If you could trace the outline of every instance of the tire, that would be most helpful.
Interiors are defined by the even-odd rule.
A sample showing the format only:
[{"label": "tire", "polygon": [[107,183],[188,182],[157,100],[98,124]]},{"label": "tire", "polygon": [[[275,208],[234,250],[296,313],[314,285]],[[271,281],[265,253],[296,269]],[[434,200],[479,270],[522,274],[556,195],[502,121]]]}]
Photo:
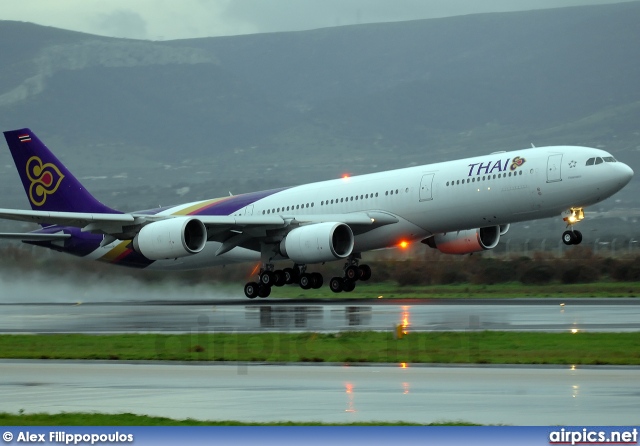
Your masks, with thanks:
[{"label": "tire", "polygon": [[311,272],[312,283],[312,287],[313,289],[317,289],[321,288],[324,282],[323,276],[319,273],[317,272],[313,272],[312,274]]},{"label": "tire", "polygon": [[573,231],[565,231],[562,236],[562,240],[565,245],[571,245],[575,244],[577,239]]},{"label": "tire", "polygon": [[275,276],[273,272],[269,271],[266,271],[261,274],[260,279],[260,283],[263,285],[269,286],[269,287],[273,285],[275,281]]},{"label": "tire", "polygon": [[360,280],[362,281],[366,281],[370,279],[372,274],[372,270],[371,269],[368,265],[364,264],[359,266],[359,269],[361,273]]},{"label": "tire", "polygon": [[343,287],[343,291],[346,292],[350,292],[354,290],[356,285],[355,281],[353,281],[348,279],[344,279]]},{"label": "tire", "polygon": [[334,277],[329,281],[329,286],[332,292],[336,293],[340,293],[343,289],[343,285],[344,279],[340,277]]},{"label": "tire", "polygon": [[354,281],[359,280],[361,273],[360,269],[356,266],[355,265],[351,265],[345,269],[345,278],[349,280]]},{"label": "tire", "polygon": [[305,290],[311,289],[313,284],[313,280],[310,273],[305,273],[300,276],[300,287]]},{"label": "tire", "polygon": [[576,230],[575,232],[574,230],[575,237],[576,235],[576,240],[574,244],[578,245],[579,244],[582,242],[583,237],[581,232]]},{"label": "tire", "polygon": [[273,272],[274,276],[274,281],[273,285],[279,287],[283,287],[286,283],[286,278],[285,274],[283,270],[277,270]]},{"label": "tire", "polygon": [[259,291],[259,284],[255,282],[250,282],[246,284],[245,283],[244,291],[246,296],[250,299],[254,299],[258,297]]},{"label": "tire", "polygon": [[263,285],[260,285],[259,288],[258,294],[260,298],[265,298],[269,296],[271,291],[271,287]]},{"label": "tire", "polygon": [[286,268],[282,271],[285,277],[285,283],[287,284],[291,284],[295,283],[295,273],[293,269],[291,268]]}]

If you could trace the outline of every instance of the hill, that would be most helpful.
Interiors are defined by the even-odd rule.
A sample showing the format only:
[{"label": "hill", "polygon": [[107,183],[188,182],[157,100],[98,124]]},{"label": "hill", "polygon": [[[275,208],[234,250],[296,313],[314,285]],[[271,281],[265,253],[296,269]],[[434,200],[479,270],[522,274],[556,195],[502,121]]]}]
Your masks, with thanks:
[{"label": "hill", "polygon": [[[230,187],[233,193],[335,177],[345,170],[360,173],[536,145],[569,144],[605,147],[634,167],[639,166],[640,75],[640,1],[610,5],[476,15],[396,23],[349,26],[310,31],[156,42],[106,38],[18,22],[0,20],[0,120],[3,130],[28,126],[39,134],[102,200],[126,209],[226,194]],[[17,191],[18,177],[7,154],[0,166],[0,188]],[[3,198],[3,207],[26,205],[23,197]],[[634,203],[637,190],[630,186],[621,198]]]}]

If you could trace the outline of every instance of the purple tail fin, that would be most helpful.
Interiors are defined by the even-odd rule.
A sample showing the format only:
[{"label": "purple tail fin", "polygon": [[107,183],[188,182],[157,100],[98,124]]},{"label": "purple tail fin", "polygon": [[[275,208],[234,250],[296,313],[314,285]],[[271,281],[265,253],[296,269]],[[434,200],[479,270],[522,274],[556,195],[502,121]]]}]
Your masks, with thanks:
[{"label": "purple tail fin", "polygon": [[93,213],[119,213],[96,200],[38,138],[29,128],[3,132],[22,181],[24,188],[33,210]]}]

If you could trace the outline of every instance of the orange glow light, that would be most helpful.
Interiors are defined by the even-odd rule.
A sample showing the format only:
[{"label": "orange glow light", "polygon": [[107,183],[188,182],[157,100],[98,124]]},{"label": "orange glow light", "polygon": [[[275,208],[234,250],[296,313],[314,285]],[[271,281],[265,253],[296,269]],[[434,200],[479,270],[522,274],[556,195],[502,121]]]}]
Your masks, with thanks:
[{"label": "orange glow light", "polygon": [[350,174],[346,173],[344,173],[341,178],[344,180],[348,180],[350,178]]},{"label": "orange glow light", "polygon": [[408,334],[410,325],[411,325],[410,320],[410,306],[403,306],[402,309],[402,320],[401,325],[403,330],[403,334]]},{"label": "orange glow light", "polygon": [[407,363],[403,363],[405,362],[401,363],[400,364],[400,368],[405,369],[407,368]]},{"label": "orange glow light", "polygon": [[403,240],[401,242],[400,240],[399,247],[402,249],[406,249],[409,245],[409,243],[407,241]]},{"label": "orange glow light", "polygon": [[254,276],[258,271],[261,265],[259,262],[254,268],[251,273],[250,276]]}]

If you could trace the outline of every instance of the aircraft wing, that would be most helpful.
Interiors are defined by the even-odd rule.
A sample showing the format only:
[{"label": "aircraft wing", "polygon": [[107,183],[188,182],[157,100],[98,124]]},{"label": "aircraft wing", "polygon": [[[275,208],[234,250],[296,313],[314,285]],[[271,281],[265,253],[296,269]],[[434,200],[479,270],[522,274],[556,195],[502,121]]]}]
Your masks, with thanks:
[{"label": "aircraft wing", "polygon": [[[348,224],[355,235],[365,232],[380,226],[396,223],[400,220],[392,214],[379,211],[369,211],[343,214],[311,215],[225,216],[192,216],[203,222],[207,230],[207,240],[222,243],[218,256],[238,246],[259,251],[260,239],[274,235],[284,236],[290,230],[300,226],[328,222],[338,222]],[[124,232],[125,226],[129,229],[167,219],[187,217],[182,215],[152,215],[131,213],[113,214],[0,209],[0,218],[34,223],[76,227],[84,231],[112,235],[110,240],[114,240]],[[50,241],[68,238],[68,234],[14,233],[0,233],[0,238],[17,239],[27,241]]]}]

